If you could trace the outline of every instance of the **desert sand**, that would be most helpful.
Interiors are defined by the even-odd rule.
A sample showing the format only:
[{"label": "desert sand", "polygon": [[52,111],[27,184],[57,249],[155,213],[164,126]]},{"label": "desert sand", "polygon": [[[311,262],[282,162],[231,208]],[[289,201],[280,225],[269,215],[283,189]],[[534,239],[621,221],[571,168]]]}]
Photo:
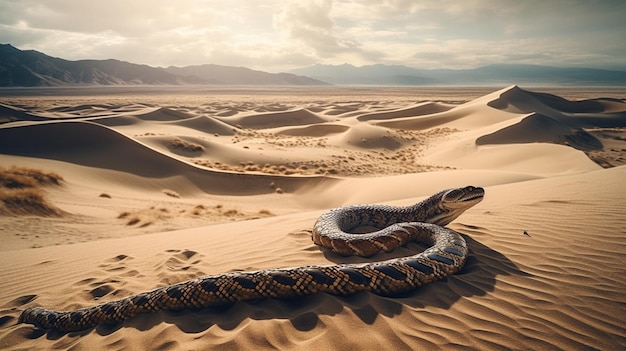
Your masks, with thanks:
[{"label": "desert sand", "polygon": [[[5,94],[0,103],[0,166],[38,169],[58,175],[61,183],[38,187],[53,211],[23,211],[5,204],[0,207],[0,348],[8,350],[181,350],[194,349],[411,350],[623,350],[626,346],[626,107],[623,91],[531,90],[512,86],[504,88],[454,88],[420,92],[391,88],[319,88],[272,90],[236,88],[185,93],[114,91],[90,95],[74,90],[60,94]],[[461,272],[400,297],[384,297],[364,292],[345,298],[320,294],[294,300],[267,299],[215,309],[144,314],[117,325],[102,325],[82,332],[65,334],[16,323],[20,312],[33,305],[68,311],[209,274],[234,271],[360,261],[364,258],[342,257],[314,245],[309,233],[317,217],[328,208],[357,203],[412,204],[442,189],[467,185],[484,186],[486,198],[448,226],[466,237],[471,255]],[[412,254],[421,247],[410,243],[406,248],[367,259],[375,260]]]}]

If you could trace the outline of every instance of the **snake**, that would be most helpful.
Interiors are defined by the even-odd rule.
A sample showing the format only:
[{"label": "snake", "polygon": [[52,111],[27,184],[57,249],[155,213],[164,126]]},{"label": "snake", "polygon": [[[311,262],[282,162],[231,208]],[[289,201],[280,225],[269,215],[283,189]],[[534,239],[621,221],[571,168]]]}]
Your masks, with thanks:
[{"label": "snake", "polygon": [[[388,252],[411,241],[424,244],[427,248],[416,254],[389,259],[329,265],[313,265],[252,271],[239,271],[205,276],[171,285],[161,287],[117,300],[71,311],[59,311],[38,307],[28,307],[21,314],[17,322],[32,324],[38,328],[63,332],[81,331],[103,324],[115,324],[129,319],[140,313],[168,310],[194,309],[228,305],[243,301],[267,298],[290,298],[319,293],[345,296],[365,291],[384,296],[397,296],[458,272],[463,267],[468,255],[468,248],[465,240],[461,234],[445,226],[465,211],[481,201],[485,195],[482,187],[467,186],[441,191],[413,205],[397,206],[374,204],[349,205],[329,210],[320,215],[311,231],[313,243],[345,256],[352,255],[370,257],[381,251]],[[359,228],[373,229],[364,233],[359,233]]]}]

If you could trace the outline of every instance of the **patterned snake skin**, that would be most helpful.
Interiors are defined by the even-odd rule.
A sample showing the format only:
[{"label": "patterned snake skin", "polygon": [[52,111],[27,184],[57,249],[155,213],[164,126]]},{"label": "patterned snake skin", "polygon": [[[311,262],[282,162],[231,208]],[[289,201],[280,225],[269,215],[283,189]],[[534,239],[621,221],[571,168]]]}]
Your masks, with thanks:
[{"label": "patterned snake skin", "polygon": [[[368,291],[383,295],[392,295],[402,293],[452,274],[461,269],[466,259],[468,250],[464,238],[454,231],[444,227],[466,210],[482,200],[485,192],[482,188],[470,186],[463,188],[442,191],[412,206],[398,207],[375,205],[361,205],[341,207],[324,213],[315,224],[312,237],[313,241],[342,255],[370,256],[381,250],[389,251],[410,241],[418,241],[431,247],[415,255],[368,263],[282,268],[248,272],[235,272],[203,277],[169,286],[158,288],[119,300],[73,311],[56,311],[38,307],[27,308],[20,316],[19,322],[32,324],[45,329],[54,329],[65,332],[85,330],[102,323],[114,323],[129,319],[137,314],[161,310],[178,310],[188,308],[199,308],[231,304],[235,302],[268,297],[287,298],[323,292],[335,295],[349,295],[361,291]],[[348,231],[358,227],[382,228],[377,231],[364,234],[349,234]]]}]

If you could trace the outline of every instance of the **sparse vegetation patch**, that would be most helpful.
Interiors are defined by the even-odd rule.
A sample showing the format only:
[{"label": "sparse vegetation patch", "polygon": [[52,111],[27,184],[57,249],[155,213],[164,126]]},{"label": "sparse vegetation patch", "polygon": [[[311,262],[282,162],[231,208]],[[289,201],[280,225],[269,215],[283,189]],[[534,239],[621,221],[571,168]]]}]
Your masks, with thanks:
[{"label": "sparse vegetation patch", "polygon": [[230,221],[252,219],[274,216],[272,212],[266,209],[262,209],[255,212],[246,211],[238,208],[225,206],[221,204],[209,205],[198,204],[194,206],[175,206],[170,208],[161,206],[152,206],[148,208],[120,212],[117,218],[124,221],[126,225],[141,228],[146,227],[158,222],[191,219],[197,220],[200,219],[212,222]]},{"label": "sparse vegetation patch", "polygon": [[169,142],[169,146],[172,148],[190,152],[199,152],[204,151],[204,146],[201,145],[196,143],[185,141],[179,138],[174,138]]},{"label": "sparse vegetation patch", "polygon": [[180,194],[173,190],[169,189],[165,189],[164,188],[163,193],[171,197],[178,198],[180,198]]},{"label": "sparse vegetation patch", "polygon": [[36,169],[14,166],[8,169],[0,168],[0,215],[26,215],[49,216],[61,216],[64,212],[48,202],[42,187],[51,185],[60,186],[63,178],[56,173],[46,172]]}]

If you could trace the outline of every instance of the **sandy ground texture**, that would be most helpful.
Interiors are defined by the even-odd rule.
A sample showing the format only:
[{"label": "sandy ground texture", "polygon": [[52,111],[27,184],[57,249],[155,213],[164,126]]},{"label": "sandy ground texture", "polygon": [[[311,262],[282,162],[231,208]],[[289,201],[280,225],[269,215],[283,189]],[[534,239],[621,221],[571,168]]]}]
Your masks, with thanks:
[{"label": "sandy ground texture", "polygon": [[[10,96],[0,99],[0,239],[0,348],[9,350],[184,349],[399,349],[622,350],[626,345],[626,216],[626,104],[622,94],[593,96],[571,90],[561,96],[511,86],[494,92],[477,88],[417,97],[414,91],[389,88],[279,91],[197,91],[192,94],[125,93]],[[267,299],[214,309],[146,314],[116,325],[104,325],[77,333],[46,332],[16,321],[21,311],[34,305],[69,311],[204,275],[241,270],[364,261],[338,256],[313,244],[309,232],[320,213],[331,207],[360,203],[411,204],[442,189],[467,185],[484,186],[486,199],[448,226],[466,237],[471,255],[462,272],[396,299],[363,292],[347,298],[320,294],[294,300]],[[28,169],[41,170],[55,181],[22,181]],[[412,254],[420,248],[411,244],[397,252],[373,256],[373,260]]]}]

